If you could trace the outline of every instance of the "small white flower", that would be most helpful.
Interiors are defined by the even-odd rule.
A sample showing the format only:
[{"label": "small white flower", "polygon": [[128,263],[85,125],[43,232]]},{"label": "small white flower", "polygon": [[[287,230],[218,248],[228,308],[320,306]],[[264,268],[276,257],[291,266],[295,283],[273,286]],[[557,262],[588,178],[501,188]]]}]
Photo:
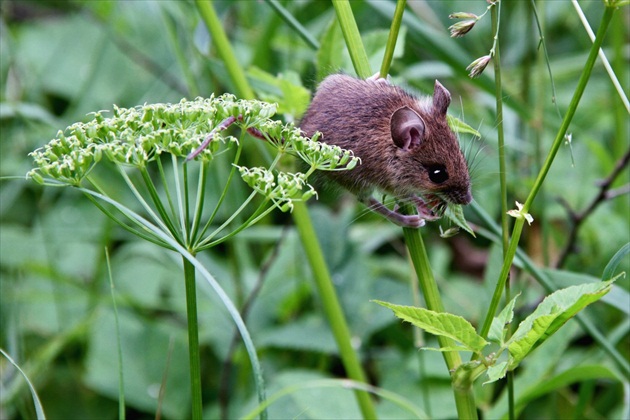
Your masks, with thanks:
[{"label": "small white flower", "polygon": [[517,209],[513,209],[508,211],[507,214],[511,216],[512,217],[519,219],[524,218],[528,223],[530,226],[534,219],[531,215],[531,214],[523,212],[523,206],[524,205],[517,201],[514,203],[516,203]]}]

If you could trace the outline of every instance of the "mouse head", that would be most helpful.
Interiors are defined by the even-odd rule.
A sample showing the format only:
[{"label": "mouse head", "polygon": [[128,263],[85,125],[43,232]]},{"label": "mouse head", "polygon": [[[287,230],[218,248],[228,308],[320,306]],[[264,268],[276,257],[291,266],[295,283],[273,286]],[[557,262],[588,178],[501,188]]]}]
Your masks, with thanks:
[{"label": "mouse head", "polygon": [[450,94],[436,79],[432,103],[425,104],[415,101],[407,106],[403,106],[394,111],[390,119],[390,129],[392,142],[398,150],[396,154],[402,163],[402,175],[417,192],[434,194],[446,201],[458,204],[468,204],[472,199],[469,174],[467,165],[456,138],[447,123],[446,113],[451,101]]}]

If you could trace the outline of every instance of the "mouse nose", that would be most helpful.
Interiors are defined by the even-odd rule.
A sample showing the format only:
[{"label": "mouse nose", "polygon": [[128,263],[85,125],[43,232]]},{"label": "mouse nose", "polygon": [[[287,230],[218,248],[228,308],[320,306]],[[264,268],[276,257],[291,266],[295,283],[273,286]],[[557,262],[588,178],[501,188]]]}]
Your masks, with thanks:
[{"label": "mouse nose", "polygon": [[472,189],[468,188],[464,190],[454,190],[449,193],[449,197],[452,202],[456,204],[467,205],[472,201],[472,195],[471,190]]}]

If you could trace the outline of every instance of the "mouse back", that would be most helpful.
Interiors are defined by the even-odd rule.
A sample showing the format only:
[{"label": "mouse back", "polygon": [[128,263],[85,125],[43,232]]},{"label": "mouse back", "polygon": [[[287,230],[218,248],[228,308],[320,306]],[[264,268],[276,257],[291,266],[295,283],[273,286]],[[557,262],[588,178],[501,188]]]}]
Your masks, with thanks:
[{"label": "mouse back", "polygon": [[446,116],[451,94],[436,80],[433,97],[417,96],[382,79],[374,80],[363,80],[340,74],[334,74],[324,79],[318,88],[311,104],[300,124],[301,128],[309,137],[319,130],[322,134],[320,141],[352,150],[361,160],[361,164],[351,171],[332,172],[328,176],[347,189],[360,196],[370,195],[375,188],[398,197],[406,197],[418,194],[433,194],[446,201],[465,205],[471,201],[470,182],[467,164],[455,136],[448,125]]}]

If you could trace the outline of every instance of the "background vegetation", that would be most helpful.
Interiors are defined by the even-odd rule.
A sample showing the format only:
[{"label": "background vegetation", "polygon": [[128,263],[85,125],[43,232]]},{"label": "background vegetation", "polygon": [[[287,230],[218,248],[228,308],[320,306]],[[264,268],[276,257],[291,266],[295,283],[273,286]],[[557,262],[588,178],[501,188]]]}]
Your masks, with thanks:
[{"label": "background vegetation", "polygon": [[[237,93],[192,2],[3,1],[1,29],[0,174],[5,178],[0,185],[1,344],[35,383],[49,418],[104,418],[117,416],[119,377],[115,322],[104,249],[109,249],[120,326],[128,417],[186,418],[189,408],[184,289],[179,258],[127,234],[109,221],[81,195],[70,189],[42,188],[22,177],[32,166],[28,153],[46,143],[56,132],[93,111],[204,96],[226,92]],[[419,304],[400,229],[366,210],[351,197],[322,189],[319,201],[310,201],[312,218],[365,369],[372,384],[407,398],[435,419],[455,416],[448,374],[439,353],[417,351],[418,345],[432,342],[369,300],[375,299],[402,304]],[[548,272],[557,287],[598,280],[611,257],[630,240],[627,155],[630,142],[628,114],[602,66],[597,64],[571,127],[572,145],[563,147],[532,210],[535,223],[526,229],[520,247]],[[269,396],[281,389],[345,375],[290,216],[276,211],[262,223],[199,257],[242,309],[262,363]],[[511,203],[526,197],[573,93],[591,43],[570,1],[536,1],[554,82],[556,105],[530,2],[504,1],[501,19],[501,62],[504,87],[508,195]],[[409,2],[390,75],[414,89],[429,93],[437,77],[454,95],[450,112],[482,132],[482,140],[461,136],[472,159],[475,201],[496,220],[500,212],[495,108],[491,67],[478,79],[467,78],[466,66],[492,48],[490,19],[482,19],[464,39],[449,39],[449,14],[460,10],[483,14],[486,1]],[[330,2],[319,1],[284,2],[289,11],[317,41],[319,48],[301,38],[265,1],[214,2],[240,63],[260,99],[278,102],[285,121],[299,120],[319,79],[340,69],[354,75]],[[628,410],[629,379],[573,320],[517,370],[515,389],[522,417],[622,418]],[[257,405],[249,363],[233,324],[211,290],[200,289],[199,312],[205,410],[207,417],[240,417]],[[500,248],[481,234],[475,239],[463,234],[442,240],[435,223],[425,229],[425,241],[447,311],[461,315],[476,325],[482,322],[501,264]],[[360,416],[352,391],[318,384],[278,400],[268,409],[271,418],[335,418]],[[611,295],[586,310],[586,315],[627,360],[630,356],[629,279],[619,279]],[[379,68],[394,8],[393,1],[358,1],[351,4],[374,70]],[[2,418],[29,418],[34,416],[31,398],[19,374],[2,358]],[[628,89],[628,8],[615,15],[603,47],[627,93]],[[524,315],[547,293],[527,272],[514,269],[512,279]],[[506,414],[503,383],[476,388],[477,402],[489,419]],[[264,159],[264,149],[253,139],[244,149],[243,160],[252,166]],[[382,398],[377,411],[383,418],[410,416],[390,401]],[[597,26],[604,7],[602,1],[582,4],[591,25]],[[229,199],[235,207],[249,191],[245,184]],[[477,214],[466,213],[472,224],[486,226]],[[626,255],[617,271],[629,271],[630,261]],[[218,168],[211,177],[225,177],[227,168]],[[208,182],[209,197],[221,193]],[[601,180],[612,181],[604,190]]]}]

